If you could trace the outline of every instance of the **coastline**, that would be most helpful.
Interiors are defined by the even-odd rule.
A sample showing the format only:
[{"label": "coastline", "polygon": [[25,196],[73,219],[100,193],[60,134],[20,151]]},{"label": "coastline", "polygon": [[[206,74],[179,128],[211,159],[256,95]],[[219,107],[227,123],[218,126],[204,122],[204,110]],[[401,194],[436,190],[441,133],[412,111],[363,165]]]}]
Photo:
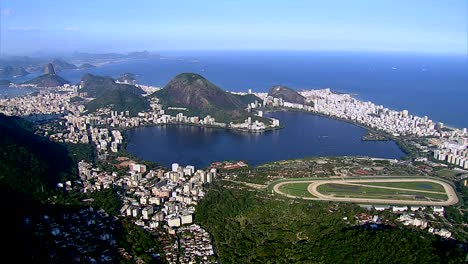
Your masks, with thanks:
[{"label": "coastline", "polygon": [[408,147],[403,144],[403,139],[391,135],[383,131],[372,128],[364,125],[355,121],[348,119],[341,118],[334,116],[328,115],[314,111],[307,111],[299,109],[287,109],[283,108],[281,109],[277,109],[271,110],[265,109],[265,113],[282,112],[280,111],[286,112],[290,111],[291,112],[301,112],[313,115],[315,115],[346,122],[370,131],[379,133],[383,134],[387,136],[386,140],[362,140],[365,141],[394,141],[398,146],[406,155],[405,157],[400,157],[400,161],[406,158],[411,158],[412,156],[411,152]]},{"label": "coastline", "polygon": [[285,127],[281,125],[278,127],[271,127],[261,130],[257,131],[245,129],[238,128],[224,127],[212,125],[207,125],[191,123],[176,122],[172,122],[170,123],[164,123],[146,124],[135,127],[124,127],[114,128],[117,130],[125,131],[125,130],[141,128],[142,127],[148,127],[169,126],[187,126],[205,128],[228,130],[240,132],[247,133],[261,134],[267,132],[277,130],[284,128]]}]

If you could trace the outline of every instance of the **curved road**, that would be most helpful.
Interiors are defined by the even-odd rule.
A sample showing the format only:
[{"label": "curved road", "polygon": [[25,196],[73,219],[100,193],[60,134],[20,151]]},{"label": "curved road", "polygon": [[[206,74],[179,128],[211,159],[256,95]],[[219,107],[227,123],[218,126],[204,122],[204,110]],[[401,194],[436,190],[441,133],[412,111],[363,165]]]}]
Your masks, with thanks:
[{"label": "curved road", "polygon": [[[338,180],[334,179],[318,180],[289,181],[281,182],[272,187],[275,192],[290,198],[301,198],[307,200],[320,200],[335,201],[374,204],[394,204],[415,205],[438,206],[446,206],[458,203],[459,199],[451,185],[445,182],[433,179],[425,178],[391,178],[377,179],[373,178],[371,179],[342,179]],[[428,201],[406,200],[396,200],[380,199],[364,198],[342,197],[336,197],[329,195],[325,195],[317,191],[318,186],[325,184],[342,183],[340,184],[353,183],[365,183],[368,182],[432,182],[443,186],[448,197],[447,201]],[[310,183],[307,189],[316,198],[308,197],[293,196],[280,191],[280,187],[287,184],[291,184],[292,183]],[[389,187],[389,188],[407,191],[411,189]]]}]

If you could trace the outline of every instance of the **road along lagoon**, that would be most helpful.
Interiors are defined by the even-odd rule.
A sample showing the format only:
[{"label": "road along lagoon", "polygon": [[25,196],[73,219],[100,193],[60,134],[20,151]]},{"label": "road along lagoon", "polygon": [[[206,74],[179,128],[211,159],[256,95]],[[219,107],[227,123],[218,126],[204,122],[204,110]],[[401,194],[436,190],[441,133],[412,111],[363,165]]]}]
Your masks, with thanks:
[{"label": "road along lagoon", "polygon": [[372,204],[397,204],[412,205],[435,206],[446,206],[458,203],[459,199],[453,187],[448,183],[438,179],[419,177],[365,177],[367,178],[315,179],[303,179],[285,180],[278,182],[272,183],[272,191],[290,198],[299,198],[309,200],[318,200]]}]

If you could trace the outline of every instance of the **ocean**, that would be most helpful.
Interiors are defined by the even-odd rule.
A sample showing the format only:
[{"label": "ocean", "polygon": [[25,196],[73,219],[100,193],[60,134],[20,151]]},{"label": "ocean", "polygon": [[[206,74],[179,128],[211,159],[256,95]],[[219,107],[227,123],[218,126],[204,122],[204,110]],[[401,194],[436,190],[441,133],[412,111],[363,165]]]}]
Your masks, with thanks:
[{"label": "ocean", "polygon": [[[130,72],[136,74],[139,83],[162,87],[175,75],[182,72],[193,72],[201,74],[209,80],[225,90],[246,92],[249,88],[256,92],[267,92],[272,85],[282,84],[298,90],[303,89],[328,88],[338,92],[350,93],[362,100],[369,101],[397,110],[408,109],[410,113],[422,116],[426,115],[433,120],[457,127],[468,127],[468,68],[466,56],[395,53],[373,53],[282,51],[222,51],[200,52],[162,52],[163,59],[135,60],[110,64],[87,70],[69,70],[58,73],[73,83],[78,83],[83,73],[87,72],[115,77],[124,72]],[[0,87],[0,95],[6,94],[5,89]],[[32,75],[15,80],[29,79]]]}]

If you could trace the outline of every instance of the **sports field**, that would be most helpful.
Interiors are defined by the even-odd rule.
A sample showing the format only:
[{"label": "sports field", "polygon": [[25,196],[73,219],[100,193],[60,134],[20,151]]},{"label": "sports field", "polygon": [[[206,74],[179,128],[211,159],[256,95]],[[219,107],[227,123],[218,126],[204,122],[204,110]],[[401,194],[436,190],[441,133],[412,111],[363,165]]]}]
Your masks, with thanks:
[{"label": "sports field", "polygon": [[322,200],[380,204],[397,204],[420,205],[450,205],[458,202],[458,198],[452,186],[446,182],[440,180],[429,178],[401,178],[396,177],[378,178],[372,178],[346,179],[308,179],[288,181],[287,180],[273,184],[273,191],[291,198],[299,198],[311,200]]}]

